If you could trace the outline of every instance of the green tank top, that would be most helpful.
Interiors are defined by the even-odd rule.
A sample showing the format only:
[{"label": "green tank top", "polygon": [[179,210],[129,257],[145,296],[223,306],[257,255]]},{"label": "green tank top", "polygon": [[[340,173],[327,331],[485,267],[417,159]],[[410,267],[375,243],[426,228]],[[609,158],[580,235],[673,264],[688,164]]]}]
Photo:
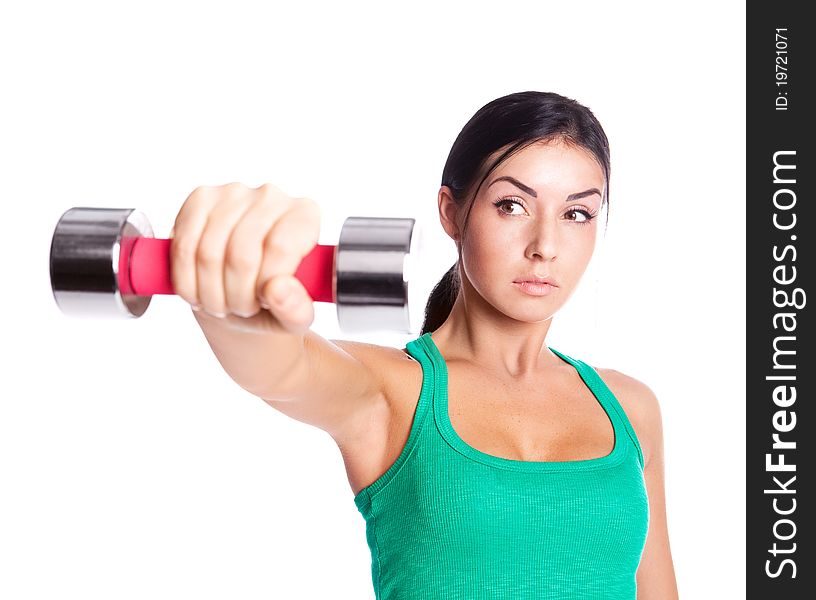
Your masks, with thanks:
[{"label": "green tank top", "polygon": [[649,511],[643,472],[643,456],[637,436],[617,399],[592,367],[550,348],[555,354],[574,367],[606,412],[614,428],[614,449],[606,456],[586,460],[553,462],[511,460],[481,452],[460,438],[449,421],[446,365],[429,332],[408,343],[405,349],[421,364],[423,376],[421,391],[407,443],[391,467],[379,478],[353,498],[366,523],[366,537],[372,556],[371,570],[376,600],[485,599],[636,600],[636,573],[648,531]]}]

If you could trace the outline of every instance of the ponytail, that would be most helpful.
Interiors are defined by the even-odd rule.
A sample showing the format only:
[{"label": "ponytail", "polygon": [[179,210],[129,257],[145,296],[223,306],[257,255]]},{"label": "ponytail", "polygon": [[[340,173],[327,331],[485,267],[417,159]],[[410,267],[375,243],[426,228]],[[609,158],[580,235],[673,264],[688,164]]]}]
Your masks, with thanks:
[{"label": "ponytail", "polygon": [[426,305],[424,322],[420,334],[422,335],[428,332],[432,332],[442,325],[449,316],[460,289],[459,259],[453,265],[444,275],[432,290]]}]

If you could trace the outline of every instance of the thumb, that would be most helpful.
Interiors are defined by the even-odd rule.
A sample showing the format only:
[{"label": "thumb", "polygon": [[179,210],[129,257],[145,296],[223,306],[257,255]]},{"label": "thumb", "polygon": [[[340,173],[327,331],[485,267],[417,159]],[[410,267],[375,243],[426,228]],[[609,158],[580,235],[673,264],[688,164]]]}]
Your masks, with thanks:
[{"label": "thumb", "polygon": [[314,318],[313,301],[303,285],[296,277],[289,275],[279,275],[271,279],[264,288],[261,295],[270,307],[270,312],[276,317],[283,327],[294,333],[301,333],[310,327]]}]

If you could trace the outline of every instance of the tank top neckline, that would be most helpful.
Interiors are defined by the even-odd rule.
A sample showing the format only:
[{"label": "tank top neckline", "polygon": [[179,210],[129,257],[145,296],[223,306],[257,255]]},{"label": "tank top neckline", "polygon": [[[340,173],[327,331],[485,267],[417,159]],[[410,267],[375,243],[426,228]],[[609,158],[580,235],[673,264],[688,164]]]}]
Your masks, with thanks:
[{"label": "tank top neckline", "polygon": [[553,353],[576,369],[582,380],[598,401],[612,425],[614,438],[612,451],[604,456],[587,459],[564,461],[524,461],[501,457],[483,452],[465,442],[454,429],[449,417],[448,398],[448,373],[447,364],[429,331],[412,342],[423,344],[428,355],[434,363],[434,370],[436,377],[433,407],[434,417],[440,432],[447,442],[455,449],[466,456],[481,463],[495,467],[511,470],[532,472],[583,470],[591,470],[612,467],[622,462],[625,457],[628,446],[625,442],[626,431],[615,406],[616,401],[612,393],[594,369],[582,361],[573,358],[547,345]]}]

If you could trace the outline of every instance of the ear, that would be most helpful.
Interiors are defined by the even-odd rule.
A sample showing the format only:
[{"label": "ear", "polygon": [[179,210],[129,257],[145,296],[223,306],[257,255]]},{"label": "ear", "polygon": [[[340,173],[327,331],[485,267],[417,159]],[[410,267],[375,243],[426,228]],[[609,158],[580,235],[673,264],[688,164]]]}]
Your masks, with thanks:
[{"label": "ear", "polygon": [[461,234],[459,226],[459,209],[453,198],[451,190],[448,186],[442,185],[438,194],[438,202],[440,222],[446,233],[455,241],[461,241]]}]

